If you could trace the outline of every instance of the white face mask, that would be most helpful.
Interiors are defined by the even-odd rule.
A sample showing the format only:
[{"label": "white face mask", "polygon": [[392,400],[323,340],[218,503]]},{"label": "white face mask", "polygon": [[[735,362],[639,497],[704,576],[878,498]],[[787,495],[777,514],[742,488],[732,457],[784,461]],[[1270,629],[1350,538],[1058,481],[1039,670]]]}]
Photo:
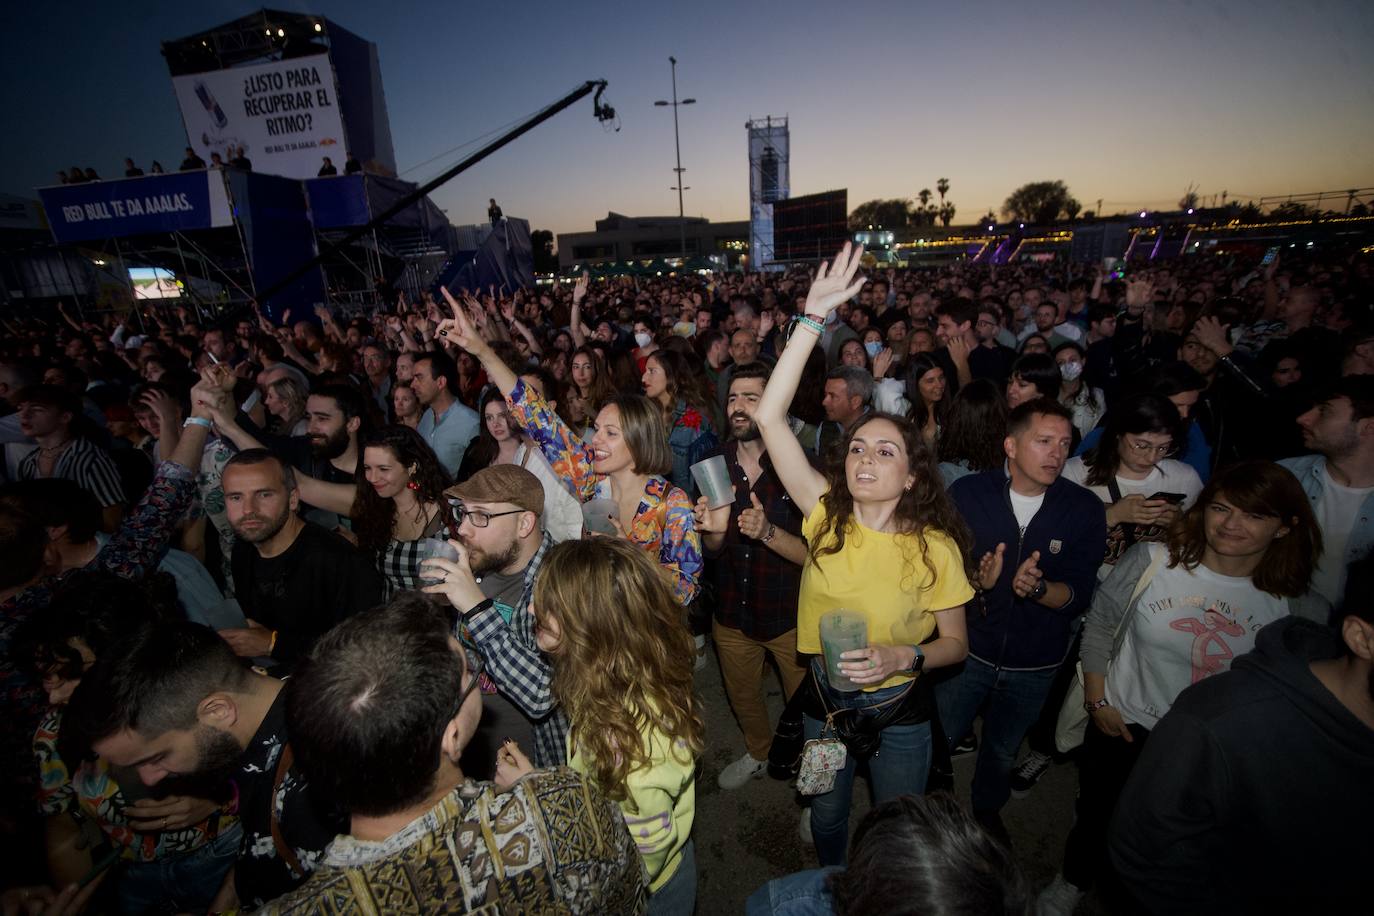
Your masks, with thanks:
[{"label": "white face mask", "polygon": [[646,347],[652,342],[653,338],[651,334],[647,332],[639,332],[634,335],[635,341],[640,348]]},{"label": "white face mask", "polygon": [[1083,363],[1079,361],[1070,361],[1059,365],[1062,378],[1066,381],[1075,381],[1080,377],[1083,371],[1084,367]]},{"label": "white face mask", "polygon": [[864,344],[864,348],[870,358],[875,358],[883,348],[883,343],[880,341],[871,341]]}]

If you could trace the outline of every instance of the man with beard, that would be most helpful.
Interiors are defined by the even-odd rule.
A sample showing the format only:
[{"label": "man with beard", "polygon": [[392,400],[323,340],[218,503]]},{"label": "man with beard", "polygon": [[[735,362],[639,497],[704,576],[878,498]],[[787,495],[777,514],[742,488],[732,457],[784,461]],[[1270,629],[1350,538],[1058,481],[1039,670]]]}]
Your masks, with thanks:
[{"label": "man with beard", "polygon": [[[265,446],[290,466],[322,482],[355,486],[359,469],[358,441],[366,432],[366,402],[362,393],[349,385],[336,383],[319,386],[308,396],[306,413],[307,435],[303,437],[274,436],[264,432],[242,411],[231,417],[228,411],[216,410],[214,415],[216,428],[239,449],[253,449]],[[328,530],[348,526],[347,518],[318,507],[303,503],[303,514],[306,519]],[[231,387],[234,376],[222,372],[220,376]]]},{"label": "man with beard", "polygon": [[1369,783],[1374,756],[1374,562],[1368,559],[1350,567],[1343,620],[1336,630],[1294,616],[1277,620],[1259,632],[1254,650],[1235,660],[1230,670],[1208,677],[1185,690],[1150,734],[1119,801],[1108,840],[1111,859],[1124,884],[1145,913],[1273,912],[1341,913],[1363,911],[1368,898],[1367,866],[1374,851],[1369,826],[1374,817],[1374,796]]},{"label": "man with beard", "polygon": [[424,561],[442,581],[423,590],[444,595],[460,614],[456,635],[479,652],[496,691],[484,687],[482,722],[462,758],[463,771],[477,780],[493,777],[496,752],[507,737],[532,750],[535,765],[542,768],[566,763],[568,722],[551,693],[552,669],[537,647],[531,601],[535,576],[552,541],[541,525],[545,494],[536,476],[519,466],[501,464],[482,469],[466,481],[445,491],[455,508],[458,559]]},{"label": "man with beard", "polygon": [[[1306,448],[1315,453],[1278,462],[1295,475],[1311,501],[1322,534],[1323,552],[1312,578],[1311,590],[1325,597],[1338,610],[1353,613],[1357,608],[1340,606],[1342,597],[1349,594],[1345,584],[1348,567],[1374,553],[1374,375],[1348,375],[1326,391],[1318,403],[1296,419]],[[1370,594],[1360,596],[1366,607],[1371,603]]]},{"label": "man with beard", "polygon": [[383,587],[374,566],[343,538],[297,516],[299,496],[292,468],[264,449],[250,449],[234,455],[223,468],[222,483],[228,522],[236,536],[231,562],[237,597],[248,626],[218,631],[236,654],[246,658],[270,659],[287,670],[311,647],[317,638],[347,616],[380,603]]},{"label": "man with beard", "polygon": [[[244,834],[232,876],[238,904],[248,910],[297,887],[315,868],[324,849],[337,833],[347,831],[347,819],[314,793],[294,768],[288,743],[283,682],[249,670],[212,630],[197,624],[178,621],[144,626],[101,655],[73,694],[64,718],[64,731],[77,736],[111,766],[134,769],[144,784],[155,785],[169,776],[222,775],[232,779],[238,791],[236,806]],[[222,890],[211,911],[225,911],[236,904]]]},{"label": "man with beard", "polygon": [[735,367],[726,405],[731,439],[718,452],[724,456],[735,488],[735,503],[712,510],[704,497],[697,501],[696,520],[717,594],[712,627],[726,692],[744,734],[746,753],[719,773],[718,784],[726,790],[739,788],[765,771],[773,730],[761,690],[766,654],[775,658],[786,697],[790,697],[806,673],[796,651],[796,620],[801,570],[808,549],[801,535],[803,517],[775,475],[753,416],[770,371],[763,363],[753,362]]}]

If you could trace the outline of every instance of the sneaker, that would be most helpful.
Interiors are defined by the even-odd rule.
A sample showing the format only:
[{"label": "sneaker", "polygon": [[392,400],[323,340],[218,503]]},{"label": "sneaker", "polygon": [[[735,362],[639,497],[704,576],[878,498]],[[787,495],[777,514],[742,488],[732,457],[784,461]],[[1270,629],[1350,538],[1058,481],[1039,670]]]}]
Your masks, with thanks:
[{"label": "sneaker", "polygon": [[1037,896],[1035,907],[1036,916],[1072,916],[1083,894],[1082,890],[1066,881],[1061,874],[1057,874],[1051,883]]},{"label": "sneaker", "polygon": [[1031,750],[1014,769],[1009,778],[1012,797],[1024,798],[1048,770],[1054,761],[1050,755]]},{"label": "sneaker", "polygon": [[728,791],[737,789],[742,787],[752,779],[761,775],[767,770],[767,761],[756,760],[747,752],[743,756],[723,769],[718,776],[717,783],[720,788]]},{"label": "sneaker", "polygon": [[976,752],[978,748],[978,741],[977,736],[973,734],[969,734],[951,748],[951,756],[956,757],[968,755]]},{"label": "sneaker", "polygon": [[811,828],[811,807],[805,807],[802,811],[799,823],[799,834],[802,840],[807,844],[814,844]]}]

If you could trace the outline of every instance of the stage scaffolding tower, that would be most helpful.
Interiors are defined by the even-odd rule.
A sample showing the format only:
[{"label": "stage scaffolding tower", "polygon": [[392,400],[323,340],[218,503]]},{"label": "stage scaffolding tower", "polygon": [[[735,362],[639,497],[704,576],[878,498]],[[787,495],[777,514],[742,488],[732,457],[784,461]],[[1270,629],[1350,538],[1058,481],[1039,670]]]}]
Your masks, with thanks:
[{"label": "stage scaffolding tower", "polygon": [[768,117],[748,121],[750,172],[750,267],[755,270],[778,269],[770,266],[775,260],[773,221],[773,203],[790,197],[790,180],[789,169],[790,145],[788,117]]}]

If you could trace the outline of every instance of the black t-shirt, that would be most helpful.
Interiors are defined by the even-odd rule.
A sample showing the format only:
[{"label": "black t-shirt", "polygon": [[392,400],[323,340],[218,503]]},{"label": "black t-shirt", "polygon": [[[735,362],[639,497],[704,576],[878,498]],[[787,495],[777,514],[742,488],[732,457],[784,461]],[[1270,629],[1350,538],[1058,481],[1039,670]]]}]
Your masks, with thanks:
[{"label": "black t-shirt", "polygon": [[[233,777],[239,791],[239,815],[244,832],[233,877],[242,908],[253,909],[298,887],[317,866],[327,845],[339,834],[348,832],[349,821],[343,811],[311,789],[297,769],[287,766],[278,785],[278,773],[288,737],[285,710],[285,688],[279,694],[241,757]],[[281,855],[271,829],[276,818],[284,847],[291,851],[299,871]]]},{"label": "black t-shirt", "polygon": [[347,617],[382,603],[382,582],[374,566],[348,540],[307,521],[289,549],[275,557],[261,558],[255,546],[241,540],[235,543],[232,558],[232,569],[238,599],[246,616],[279,633],[272,657],[288,667],[302,656],[319,637]]}]

